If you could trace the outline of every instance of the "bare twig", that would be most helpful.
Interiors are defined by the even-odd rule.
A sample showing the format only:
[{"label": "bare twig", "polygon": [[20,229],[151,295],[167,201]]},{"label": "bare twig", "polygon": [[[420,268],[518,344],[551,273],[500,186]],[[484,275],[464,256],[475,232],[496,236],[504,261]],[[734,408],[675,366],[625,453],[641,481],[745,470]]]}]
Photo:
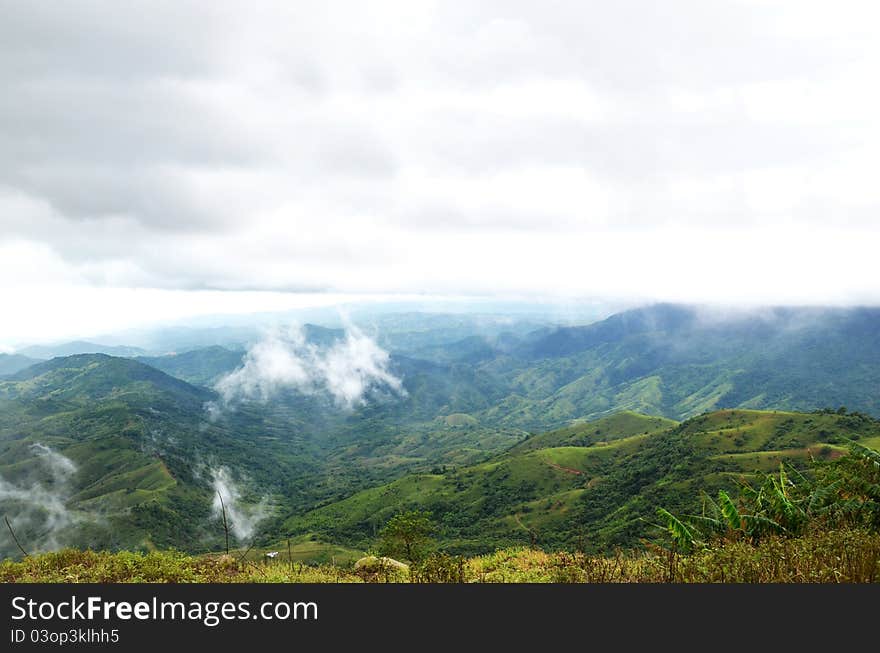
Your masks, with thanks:
[{"label": "bare twig", "polygon": [[28,553],[24,550],[17,537],[15,533],[7,516],[4,516],[5,522],[10,533],[14,541],[18,548],[25,557],[30,557]]},{"label": "bare twig", "polygon": [[220,500],[222,512],[222,520],[225,533],[225,542],[226,554],[229,555],[229,529],[224,500],[223,502],[222,494],[218,491],[217,493]]},{"label": "bare twig", "polygon": [[249,561],[245,560],[244,564],[251,567],[263,576],[264,578],[267,577],[265,571],[255,564]]}]

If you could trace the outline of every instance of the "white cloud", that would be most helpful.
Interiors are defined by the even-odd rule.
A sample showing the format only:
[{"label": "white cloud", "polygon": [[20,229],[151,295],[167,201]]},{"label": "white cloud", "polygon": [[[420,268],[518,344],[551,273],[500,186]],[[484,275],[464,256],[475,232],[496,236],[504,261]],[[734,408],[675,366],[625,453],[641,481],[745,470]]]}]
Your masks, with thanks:
[{"label": "white cloud", "polygon": [[373,390],[385,390],[399,395],[405,393],[401,381],[389,369],[390,355],[372,339],[351,323],[346,326],[344,337],[329,345],[320,346],[306,341],[304,333],[300,328],[276,329],[248,350],[242,366],[224,376],[214,386],[221,396],[222,405],[210,404],[208,408],[210,414],[215,415],[225,406],[244,400],[268,401],[281,392],[292,391],[308,395],[326,394],[341,408],[349,410],[359,404],[365,403],[368,393]]},{"label": "white cloud", "polygon": [[374,341],[353,325],[348,325],[344,339],[331,346],[323,355],[319,354],[314,358],[315,370],[320,381],[338,404],[348,408],[365,401],[365,396],[370,389],[376,387],[388,389],[398,394],[405,394],[401,380],[389,371],[389,354]]},{"label": "white cloud", "polygon": [[[880,47],[872,31],[880,12],[875,3],[791,1],[700,0],[542,3],[530,2],[262,2],[258,11],[234,1],[162,3],[135,22],[114,2],[96,0],[64,3],[33,1],[8,8],[0,25],[0,80],[5,90],[0,116],[0,292],[29,284],[23,331],[38,330],[55,287],[362,293],[448,293],[495,292],[641,296],[642,290],[700,300],[707,294],[787,303],[802,299],[815,262],[786,248],[770,260],[750,259],[750,275],[731,278],[714,265],[686,284],[662,272],[672,254],[685,258],[728,247],[717,240],[719,229],[737,241],[766,242],[784,228],[803,241],[802,231],[820,233],[825,241],[879,243],[877,186],[872,176],[880,149],[880,99],[873,78],[880,62]],[[813,302],[860,297],[880,301],[875,281],[847,273],[850,257],[824,253],[827,294],[812,293]],[[773,284],[775,260],[783,260],[798,284]],[[119,320],[113,290],[100,317]],[[164,297],[142,305],[144,312],[164,313]],[[653,245],[634,262],[629,255],[643,240]]]},{"label": "white cloud", "polygon": [[242,366],[224,376],[216,383],[215,388],[221,395],[225,402],[229,403],[239,398],[267,401],[281,388],[290,387],[309,394],[313,392],[314,378],[311,359],[313,355],[310,349],[306,349],[306,358],[299,353],[306,347],[302,333],[294,329],[286,338],[275,334],[271,334],[248,350]]}]

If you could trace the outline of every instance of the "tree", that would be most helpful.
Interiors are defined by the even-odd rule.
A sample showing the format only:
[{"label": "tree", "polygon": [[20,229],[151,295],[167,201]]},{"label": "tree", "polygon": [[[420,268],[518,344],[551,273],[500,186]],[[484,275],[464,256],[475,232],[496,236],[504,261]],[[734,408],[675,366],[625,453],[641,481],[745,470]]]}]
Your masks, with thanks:
[{"label": "tree", "polygon": [[425,555],[425,550],[431,542],[435,527],[429,513],[420,511],[408,511],[399,514],[392,518],[380,532],[380,551],[386,555],[402,555],[410,562],[417,562]]}]

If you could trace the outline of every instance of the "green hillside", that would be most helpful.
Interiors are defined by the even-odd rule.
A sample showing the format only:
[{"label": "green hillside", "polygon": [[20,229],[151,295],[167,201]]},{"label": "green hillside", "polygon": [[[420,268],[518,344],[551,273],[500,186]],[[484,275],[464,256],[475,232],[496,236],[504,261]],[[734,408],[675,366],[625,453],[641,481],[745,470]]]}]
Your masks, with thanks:
[{"label": "green hillside", "polygon": [[[366,487],[386,482],[409,470],[447,464],[470,464],[523,439],[522,431],[484,426],[465,415],[438,416],[432,409],[406,419],[401,406],[387,402],[345,413],[321,397],[287,395],[267,404],[244,404],[211,420],[204,406],[217,398],[216,393],[164,373],[137,360],[94,354],[84,354],[37,363],[0,382],[0,482],[12,484],[7,494],[0,485],[0,507],[16,520],[21,536],[38,548],[51,548],[58,542],[86,546],[138,549],[173,546],[197,551],[219,545],[219,525],[211,516],[210,469],[222,466],[232,469],[246,491],[243,501],[265,504],[265,518],[258,525],[269,535],[277,531],[276,516],[347,496]],[[76,471],[61,481],[49,474],[42,446],[68,459]],[[168,357],[188,363],[177,370],[180,375],[207,361],[203,349],[191,356]],[[35,487],[44,489],[38,505],[14,496],[31,492]],[[0,552],[13,551],[13,543],[5,531],[0,534]],[[228,357],[219,347],[213,353]]]},{"label": "green hillside", "polygon": [[210,386],[217,381],[219,377],[241,365],[244,352],[232,350],[219,346],[210,346],[176,354],[170,354],[162,356],[145,357],[138,357],[136,360],[150,366],[195,385]]},{"label": "green hillside", "polygon": [[[518,444],[524,437],[626,411],[679,420],[723,408],[808,411],[827,406],[842,406],[880,416],[876,387],[880,380],[880,311],[873,309],[768,309],[757,312],[719,315],[698,307],[658,305],[621,313],[591,325],[522,331],[481,333],[475,325],[451,323],[452,329],[432,330],[430,315],[420,331],[418,314],[404,320],[407,338],[378,338],[391,348],[391,369],[402,380],[406,395],[370,403],[345,416],[321,398],[282,394],[265,406],[252,406],[254,415],[273,420],[282,431],[286,425],[320,449],[321,464],[361,485],[415,471],[429,471],[437,465],[469,465]],[[240,363],[240,354],[220,347],[208,347],[172,356],[139,359],[188,382],[208,385]],[[308,325],[305,335],[316,345],[332,343],[343,332]]]},{"label": "green hillside", "polygon": [[[419,328],[419,315],[410,315],[388,339],[391,371],[401,380],[406,393],[379,393],[344,411],[326,395],[283,390],[267,401],[244,401],[213,414],[205,407],[219,398],[210,385],[241,362],[242,353],[214,345],[170,356],[133,359],[86,353],[37,363],[0,380],[0,506],[19,521],[23,536],[45,548],[59,544],[144,548],[174,546],[197,551],[219,547],[218,525],[211,515],[211,471],[223,466],[242,487],[242,503],[261,506],[255,546],[268,546],[287,533],[364,551],[388,516],[405,507],[426,507],[443,524],[443,542],[457,550],[479,553],[501,546],[537,543],[556,548],[587,540],[596,550],[637,541],[653,506],[685,507],[699,489],[731,486],[740,474],[773,469],[781,462],[835,454],[841,434],[879,444],[875,421],[856,414],[797,413],[832,405],[880,415],[880,313],[875,309],[778,309],[720,317],[695,307],[661,305],[625,312],[588,326],[510,330],[499,323],[487,328],[452,321],[441,329]],[[340,329],[306,326],[309,346],[328,347],[344,335]],[[52,471],[53,452],[68,460],[76,472]],[[37,509],[22,509],[34,490],[42,503]],[[13,545],[2,533],[0,551]]]},{"label": "green hillside", "polygon": [[657,305],[621,313],[591,325],[543,330],[523,339],[517,347],[475,364],[474,375],[494,378],[501,398],[474,415],[481,421],[542,432],[573,419],[593,419],[624,409],[678,420],[721,408],[743,408],[805,411],[840,405],[880,417],[880,395],[875,391],[880,379],[880,310],[873,308],[839,309],[783,308],[724,314],[693,306]]},{"label": "green hillside", "polygon": [[617,545],[633,545],[644,533],[657,505],[691,509],[700,489],[731,488],[741,477],[777,467],[781,460],[799,466],[811,458],[830,458],[844,450],[844,438],[859,439],[870,446],[880,442],[880,422],[860,414],[804,413],[728,410],[700,416],[680,424],[627,413],[533,437],[485,463],[434,474],[414,474],[289,519],[284,524],[291,533],[313,532],[331,540],[366,547],[382,524],[401,510],[424,509],[441,525],[441,539],[446,550],[478,554],[498,547],[532,543],[553,547],[573,546],[576,541],[602,551]]},{"label": "green hillside", "polygon": [[[83,546],[121,548],[181,547],[199,550],[213,545],[219,536],[210,514],[210,468],[221,465],[232,466],[246,481],[242,487],[270,496],[294,496],[306,486],[311,469],[308,459],[293,443],[281,448],[275,441],[240,438],[248,427],[255,431],[260,423],[248,424],[248,415],[239,415],[234,425],[212,424],[204,418],[203,403],[214,395],[135,361],[97,354],[76,356],[40,363],[0,383],[0,506],[16,523],[21,537],[36,549],[50,547],[56,540]],[[7,533],[2,533],[0,545],[5,553],[13,547]],[[243,501],[260,499],[245,492]]]},{"label": "green hillside", "polygon": [[653,433],[674,426],[677,422],[666,418],[649,416],[625,410],[607,417],[590,422],[582,421],[555,431],[534,435],[512,448],[510,452],[522,452],[552,447],[569,446],[583,447],[599,443],[612,441],[636,435]]},{"label": "green hillside", "polygon": [[[722,408],[808,411],[827,406],[841,406],[880,417],[880,395],[874,391],[880,381],[880,310],[871,308],[840,309],[770,308],[759,311],[720,314],[704,308],[678,305],[656,305],[621,313],[590,325],[478,335],[463,328],[437,333],[429,329],[417,332],[420,347],[411,347],[407,339],[376,337],[390,348],[392,369],[402,380],[408,394],[393,402],[358,411],[345,428],[361,430],[350,439],[362,441],[364,429],[393,447],[416,431],[431,438],[438,418],[460,420],[483,427],[482,440],[491,435],[486,429],[540,432],[562,427],[576,420],[594,419],[625,410],[679,420]],[[239,354],[216,346],[177,355],[140,359],[190,383],[208,384],[240,363]],[[310,326],[306,335],[317,344],[332,342],[342,332]],[[516,439],[488,437],[491,451],[513,445]],[[321,434],[336,428],[325,413],[320,423]],[[451,451],[448,462],[463,463],[465,458]],[[422,461],[443,459],[443,455],[418,456]],[[458,340],[449,340],[452,333],[464,336]]]}]

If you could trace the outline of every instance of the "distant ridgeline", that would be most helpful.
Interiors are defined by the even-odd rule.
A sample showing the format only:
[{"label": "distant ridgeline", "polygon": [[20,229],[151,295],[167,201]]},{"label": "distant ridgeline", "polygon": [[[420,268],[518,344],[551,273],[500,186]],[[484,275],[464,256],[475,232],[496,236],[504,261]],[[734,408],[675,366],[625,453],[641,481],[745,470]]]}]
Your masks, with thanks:
[{"label": "distant ridgeline", "polygon": [[[246,401],[212,413],[205,406],[223,405],[212,385],[246,361],[244,352],[215,345],[167,356],[146,356],[130,347],[132,359],[91,352],[37,362],[25,356],[0,355],[0,506],[24,546],[37,550],[68,544],[83,547],[217,549],[224,543],[215,505],[218,490],[229,499],[235,542],[275,542],[289,534],[362,549],[370,545],[381,525],[399,510],[427,509],[441,526],[440,541],[451,551],[477,553],[512,544],[602,549],[637,542],[658,504],[673,510],[690,508],[700,489],[732,488],[741,476],[812,458],[836,457],[849,439],[880,446],[880,390],[880,312],[876,309],[768,309],[758,313],[726,314],[689,307],[662,305],[622,313],[590,326],[485,332],[459,325],[419,329],[416,317],[408,315],[407,329],[382,338],[391,370],[404,389],[344,409],[319,393],[283,391],[265,401]],[[306,336],[324,348],[345,337],[343,332],[311,326]],[[5,527],[0,535],[0,554],[13,555],[17,549]]]}]

